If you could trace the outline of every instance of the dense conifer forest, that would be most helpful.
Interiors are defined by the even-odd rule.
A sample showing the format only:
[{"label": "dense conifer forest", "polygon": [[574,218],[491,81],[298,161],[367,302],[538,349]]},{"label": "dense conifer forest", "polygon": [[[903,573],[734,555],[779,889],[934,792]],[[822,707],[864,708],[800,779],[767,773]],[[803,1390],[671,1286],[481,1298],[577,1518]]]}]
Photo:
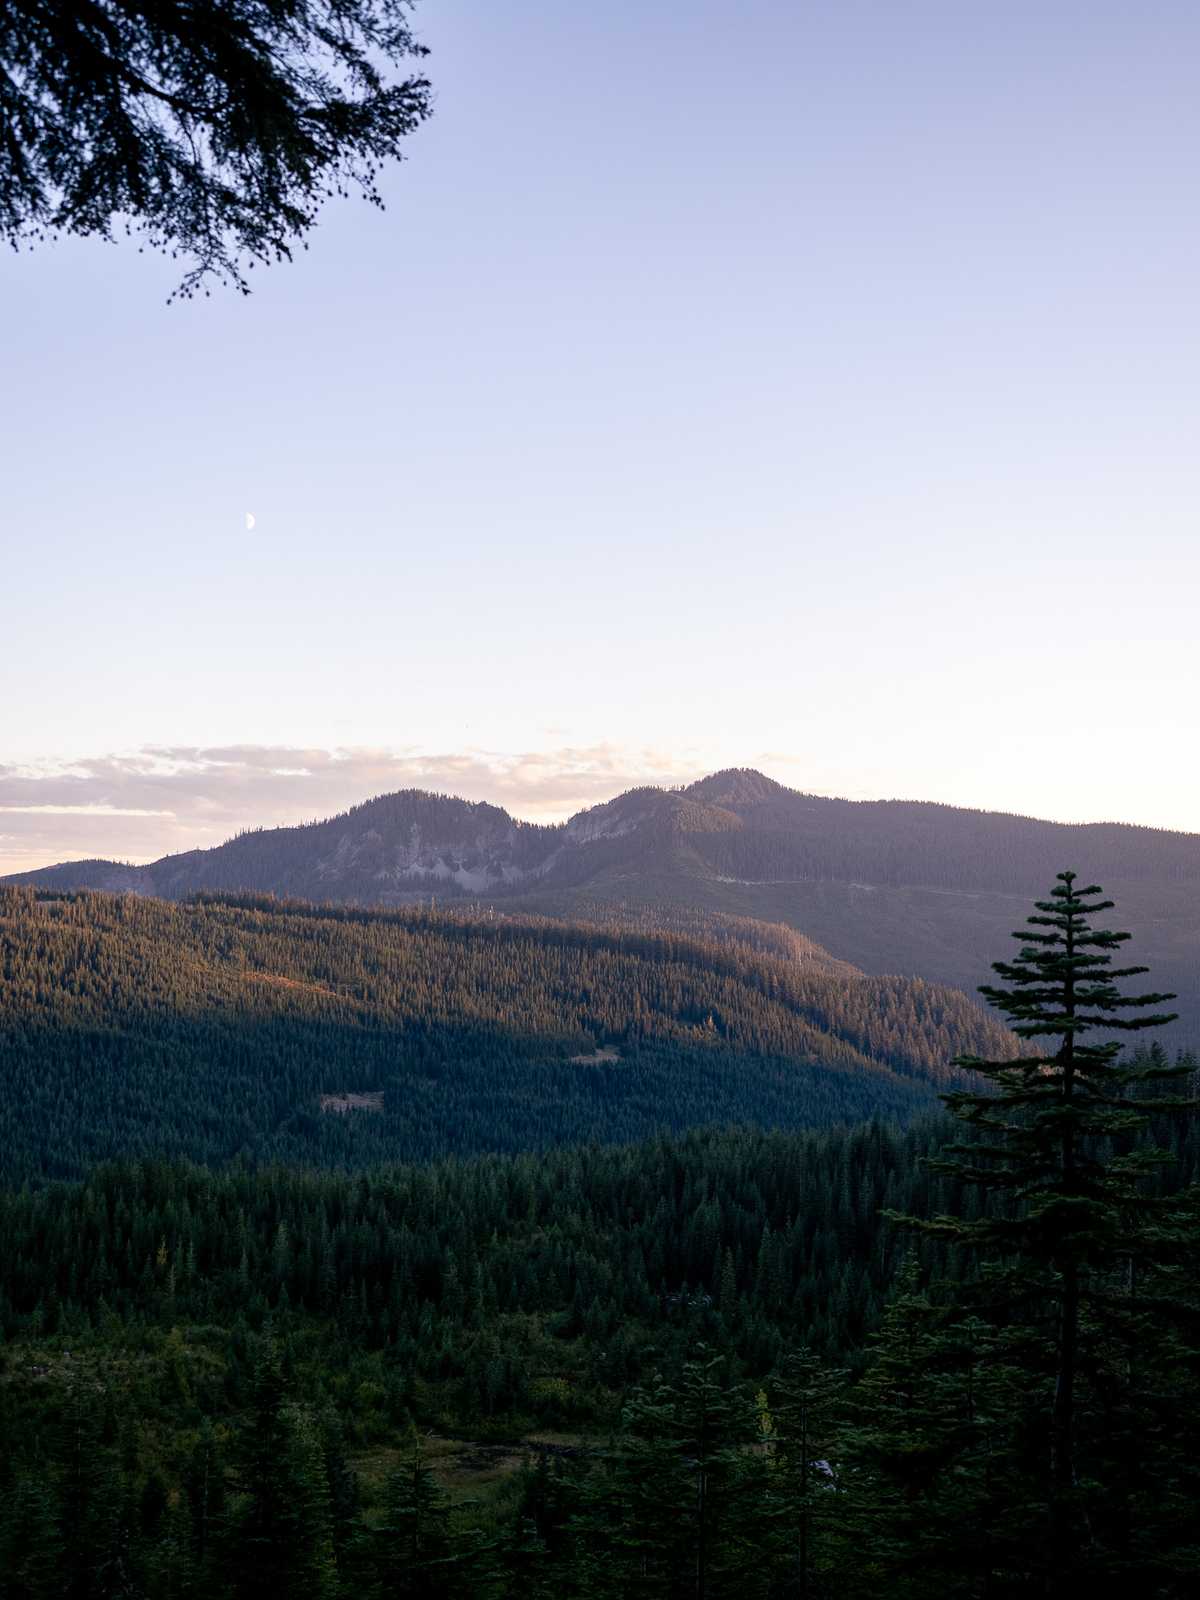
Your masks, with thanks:
[{"label": "dense conifer forest", "polygon": [[[0,1204],[0,1600],[239,1600],[242,1596],[727,1600],[742,1596],[994,1600],[1193,1596],[1200,1571],[1200,1154],[1196,1059],[1119,1035],[1166,1021],[1171,996],[1128,991],[1141,969],[1112,967],[1123,938],[1088,921],[1109,908],[1064,874],[986,993],[1012,1033],[952,993],[873,981],[683,935],[416,911],[383,914],[235,897],[184,904],[10,891],[3,904],[5,1081],[51,1123],[9,1109],[9,1176]],[[635,1143],[566,1141],[541,1118],[575,1073],[615,1071],[655,1050],[645,1082],[685,1103]],[[413,1093],[395,1054],[412,1046],[433,1096],[472,1134],[396,1166],[386,1111],[320,1111],[321,1094]],[[810,1115],[773,1116],[754,1066],[836,1085]],[[713,1118],[687,1086],[706,1071],[750,1096]],[[496,1096],[496,1078],[529,1074],[540,1053],[564,1076],[531,1079],[545,1099]],[[909,1091],[865,1121],[846,1085]],[[956,1119],[925,1109],[940,1086]],[[223,1124],[241,1104],[240,1146]]]},{"label": "dense conifer forest", "polygon": [[[22,1596],[305,1594],[556,1595],[831,1595],[980,1593],[980,1528],[960,1521],[966,1511],[1000,1518],[1048,1393],[1043,1330],[989,1329],[979,1309],[954,1303],[964,1265],[941,1239],[915,1244],[882,1213],[986,1215],[963,1182],[921,1164],[946,1148],[948,1125],[934,1118],[903,1132],[875,1123],[823,1133],[704,1132],[628,1146],[487,1157],[345,1175],[279,1168],[222,1172],[151,1161],[105,1165],[84,1181],[0,1197],[0,1493],[0,1595]],[[1086,1412],[1088,1448],[1115,1453],[1135,1483],[1142,1544],[1187,1518],[1197,1484],[1170,1477],[1172,1452],[1195,1445],[1187,1345],[1163,1353],[1148,1339],[1136,1397],[1110,1350]],[[1196,1131],[1158,1129],[1176,1159],[1153,1178],[1154,1193],[1170,1198],[1200,1175]],[[1002,1556],[1027,1583],[1038,1511],[1017,1501]],[[500,1476],[444,1473],[452,1440],[510,1468]],[[709,1566],[697,1590],[694,1552],[702,1534]],[[1189,1593],[1168,1570],[1156,1593]]]},{"label": "dense conifer forest", "polygon": [[[179,1155],[214,1164],[236,1157],[348,1166],[487,1150],[540,1148],[587,1139],[628,1140],[664,1129],[733,1122],[796,1127],[855,1121],[878,1113],[904,1119],[930,1104],[956,1050],[1004,1051],[1013,1042],[979,1005],[955,991],[909,979],[870,978],[689,936],[424,909],[377,913],[234,896],[174,904],[125,896],[59,896],[0,889],[0,1054],[7,1091],[0,1109],[0,1174],[15,1179],[80,1175],[90,1163],[116,1156]],[[364,1108],[339,1113],[349,1096],[364,1096]]]}]

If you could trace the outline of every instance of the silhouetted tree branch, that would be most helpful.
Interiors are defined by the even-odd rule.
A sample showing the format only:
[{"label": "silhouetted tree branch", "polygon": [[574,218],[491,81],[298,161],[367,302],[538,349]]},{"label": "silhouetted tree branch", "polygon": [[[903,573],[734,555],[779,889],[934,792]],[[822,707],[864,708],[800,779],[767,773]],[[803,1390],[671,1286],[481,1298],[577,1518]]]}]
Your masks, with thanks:
[{"label": "silhouetted tree branch", "polygon": [[376,181],[383,162],[400,157],[400,142],[431,113],[431,88],[424,75],[398,76],[401,62],[427,54],[407,25],[410,0],[41,0],[0,0],[0,233],[16,247],[63,233],[113,238],[115,228],[142,233],[153,246],[190,262],[177,294],[190,296],[211,277],[248,291],[245,268],[290,257],[326,198],[358,189],[374,206],[383,207]]}]

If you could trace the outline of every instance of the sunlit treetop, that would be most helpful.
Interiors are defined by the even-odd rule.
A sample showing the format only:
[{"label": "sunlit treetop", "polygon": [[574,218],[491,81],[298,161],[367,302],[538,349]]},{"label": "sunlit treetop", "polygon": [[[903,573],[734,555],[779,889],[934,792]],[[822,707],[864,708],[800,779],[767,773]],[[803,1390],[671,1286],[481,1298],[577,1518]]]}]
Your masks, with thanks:
[{"label": "sunlit treetop", "polygon": [[0,231],[17,249],[64,233],[112,239],[129,233],[186,264],[177,294],[188,297],[217,280],[248,292],[247,269],[292,257],[328,197],[356,192],[381,208],[377,181],[383,163],[400,157],[400,144],[431,112],[431,89],[426,77],[403,68],[427,53],[407,26],[410,0],[0,0]]}]

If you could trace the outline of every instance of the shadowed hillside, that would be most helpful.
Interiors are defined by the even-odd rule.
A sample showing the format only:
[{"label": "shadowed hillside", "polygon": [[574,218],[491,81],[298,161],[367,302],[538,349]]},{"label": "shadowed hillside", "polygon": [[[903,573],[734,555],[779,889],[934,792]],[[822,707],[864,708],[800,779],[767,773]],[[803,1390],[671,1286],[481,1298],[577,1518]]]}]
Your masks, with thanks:
[{"label": "shadowed hillside", "polygon": [[962,994],[918,981],[844,975],[742,947],[662,934],[450,911],[371,912],[242,898],[185,904],[94,894],[59,897],[0,890],[0,1052],[6,1091],[0,1114],[0,1160],[8,1177],[69,1175],[108,1155],[166,1153],[219,1163],[239,1155],[357,1166],[382,1159],[548,1146],[577,1139],[622,1140],[667,1128],[734,1122],[793,1127],[853,1120],[876,1113],[903,1118],[929,1102],[956,1050],[1006,1051],[1010,1037]]}]

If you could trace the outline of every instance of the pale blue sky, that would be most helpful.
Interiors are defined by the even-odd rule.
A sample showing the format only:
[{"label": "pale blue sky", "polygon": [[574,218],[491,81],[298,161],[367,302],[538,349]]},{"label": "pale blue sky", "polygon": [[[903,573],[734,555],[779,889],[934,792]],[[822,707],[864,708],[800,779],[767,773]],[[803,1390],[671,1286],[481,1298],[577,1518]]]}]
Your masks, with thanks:
[{"label": "pale blue sky", "polygon": [[[0,864],[211,843],[238,822],[308,817],[394,771],[501,797],[519,813],[553,816],[633,780],[752,763],[799,787],[858,796],[905,795],[1079,819],[1114,817],[1200,830],[1196,725],[1200,347],[1200,13],[1192,3],[906,3],[574,4],[427,0],[418,10],[438,112],[388,179],[385,216],[356,201],[331,206],[297,264],[268,272],[248,301],[229,293],[166,309],[172,266],[123,248],[75,243],[0,261],[5,372],[0,399],[5,644],[0,731]],[[314,770],[343,750],[344,788],[255,785],[246,772]],[[155,807],[122,785],[168,769],[174,798]],[[39,804],[170,811],[170,819],[30,811]],[[1094,750],[1098,771],[1064,771],[1070,749]],[[192,753],[147,763],[148,746]]]}]

